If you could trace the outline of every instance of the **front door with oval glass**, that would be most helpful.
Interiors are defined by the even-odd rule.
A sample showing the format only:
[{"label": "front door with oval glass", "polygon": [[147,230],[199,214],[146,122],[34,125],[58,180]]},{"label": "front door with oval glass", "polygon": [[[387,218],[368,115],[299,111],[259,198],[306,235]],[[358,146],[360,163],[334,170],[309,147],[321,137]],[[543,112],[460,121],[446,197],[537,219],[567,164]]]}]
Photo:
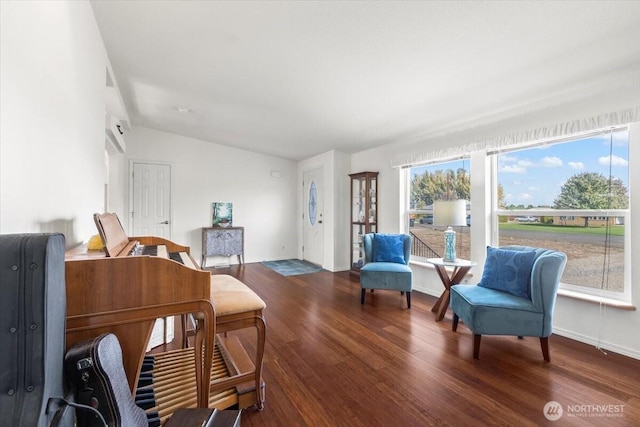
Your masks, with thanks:
[{"label": "front door with oval glass", "polygon": [[314,170],[303,172],[303,179],[304,203],[303,208],[303,259],[321,266],[323,265],[323,195],[322,167]]}]

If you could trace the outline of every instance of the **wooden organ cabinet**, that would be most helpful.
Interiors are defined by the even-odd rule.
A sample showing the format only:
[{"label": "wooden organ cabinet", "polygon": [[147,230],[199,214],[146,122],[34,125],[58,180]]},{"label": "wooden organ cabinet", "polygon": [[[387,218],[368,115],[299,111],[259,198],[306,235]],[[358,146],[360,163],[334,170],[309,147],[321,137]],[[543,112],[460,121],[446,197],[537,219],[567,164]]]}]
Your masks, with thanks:
[{"label": "wooden organ cabinet", "polygon": [[[67,301],[66,348],[107,331],[118,336],[123,353],[123,362],[129,385],[138,402],[138,395],[153,395],[154,406],[145,408],[150,421],[156,417],[163,425],[177,409],[194,407],[224,409],[236,406],[240,409],[255,405],[262,410],[264,399],[264,384],[261,377],[266,327],[262,314],[264,303],[252,290],[232,276],[211,274],[199,268],[189,253],[189,248],[158,237],[126,237],[115,214],[105,214],[98,228],[105,246],[105,251],[88,251],[84,246],[67,251],[65,266]],[[164,353],[147,354],[147,345],[156,319],[177,315],[182,321],[183,339],[182,348]],[[227,336],[226,331],[254,327],[258,330],[254,357],[250,357],[235,334]],[[101,235],[105,228],[117,228],[116,239]],[[196,330],[186,327],[188,318],[195,318]],[[137,249],[148,247],[157,255],[146,255]],[[151,373],[144,371],[149,359],[153,360]],[[194,334],[193,345],[189,346],[186,337]],[[152,377],[151,390],[145,380]]]}]

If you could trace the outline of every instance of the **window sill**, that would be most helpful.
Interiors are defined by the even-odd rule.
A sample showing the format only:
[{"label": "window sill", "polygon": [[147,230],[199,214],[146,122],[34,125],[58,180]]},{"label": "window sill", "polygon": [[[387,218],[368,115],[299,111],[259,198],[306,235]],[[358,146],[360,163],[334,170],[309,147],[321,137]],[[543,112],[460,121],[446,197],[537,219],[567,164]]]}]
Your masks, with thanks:
[{"label": "window sill", "polygon": [[[565,289],[558,289],[558,295],[565,297],[597,304],[601,304],[611,307],[623,310],[633,311],[637,310],[635,306],[629,302],[619,300],[595,295],[590,295],[580,292],[573,291]],[[410,264],[414,264],[427,269],[435,270],[433,264],[418,260],[410,260]],[[468,279],[473,277],[473,273],[469,273],[465,278]],[[451,268],[447,267],[447,270],[452,270]]]},{"label": "window sill", "polygon": [[433,265],[434,264],[428,263],[426,261],[410,259],[409,263],[415,265],[422,266],[420,267],[429,268],[435,270],[435,269]]},{"label": "window sill", "polygon": [[610,298],[586,294],[569,290],[563,289],[558,289],[558,295],[574,299],[580,300],[597,304],[602,304],[607,306],[624,310],[635,311],[636,307],[628,302],[618,300]]}]

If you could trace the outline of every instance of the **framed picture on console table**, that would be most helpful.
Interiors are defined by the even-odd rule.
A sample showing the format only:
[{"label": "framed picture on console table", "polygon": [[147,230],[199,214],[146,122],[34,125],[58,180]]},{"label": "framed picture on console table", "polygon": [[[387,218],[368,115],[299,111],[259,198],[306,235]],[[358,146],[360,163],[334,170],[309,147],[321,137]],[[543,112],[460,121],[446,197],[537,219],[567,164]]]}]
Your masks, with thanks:
[{"label": "framed picture on console table", "polygon": [[219,226],[222,227],[231,227],[232,223],[233,203],[229,202],[212,202],[212,226],[215,227]]}]

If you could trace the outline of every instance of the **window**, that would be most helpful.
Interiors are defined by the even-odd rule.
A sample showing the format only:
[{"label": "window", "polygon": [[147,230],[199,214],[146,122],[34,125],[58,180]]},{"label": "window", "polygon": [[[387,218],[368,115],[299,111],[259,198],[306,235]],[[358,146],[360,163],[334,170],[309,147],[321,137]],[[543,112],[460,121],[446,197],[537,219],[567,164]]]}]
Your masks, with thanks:
[{"label": "window", "polygon": [[519,244],[559,250],[567,254],[568,262],[561,280],[564,289],[624,299],[629,295],[628,277],[630,277],[628,252],[629,240],[625,224],[629,223],[629,135],[627,127],[570,140],[497,154],[496,214],[499,245]]},{"label": "window", "polygon": [[460,225],[452,227],[456,233],[456,254],[458,258],[469,259],[470,247],[470,228],[471,222],[469,200],[470,202],[470,175],[468,158],[459,160],[411,167],[409,174],[407,220],[409,232],[413,236],[412,258],[441,258],[444,254],[444,233],[446,226],[434,226],[433,205],[435,200],[466,200],[466,225]]}]

